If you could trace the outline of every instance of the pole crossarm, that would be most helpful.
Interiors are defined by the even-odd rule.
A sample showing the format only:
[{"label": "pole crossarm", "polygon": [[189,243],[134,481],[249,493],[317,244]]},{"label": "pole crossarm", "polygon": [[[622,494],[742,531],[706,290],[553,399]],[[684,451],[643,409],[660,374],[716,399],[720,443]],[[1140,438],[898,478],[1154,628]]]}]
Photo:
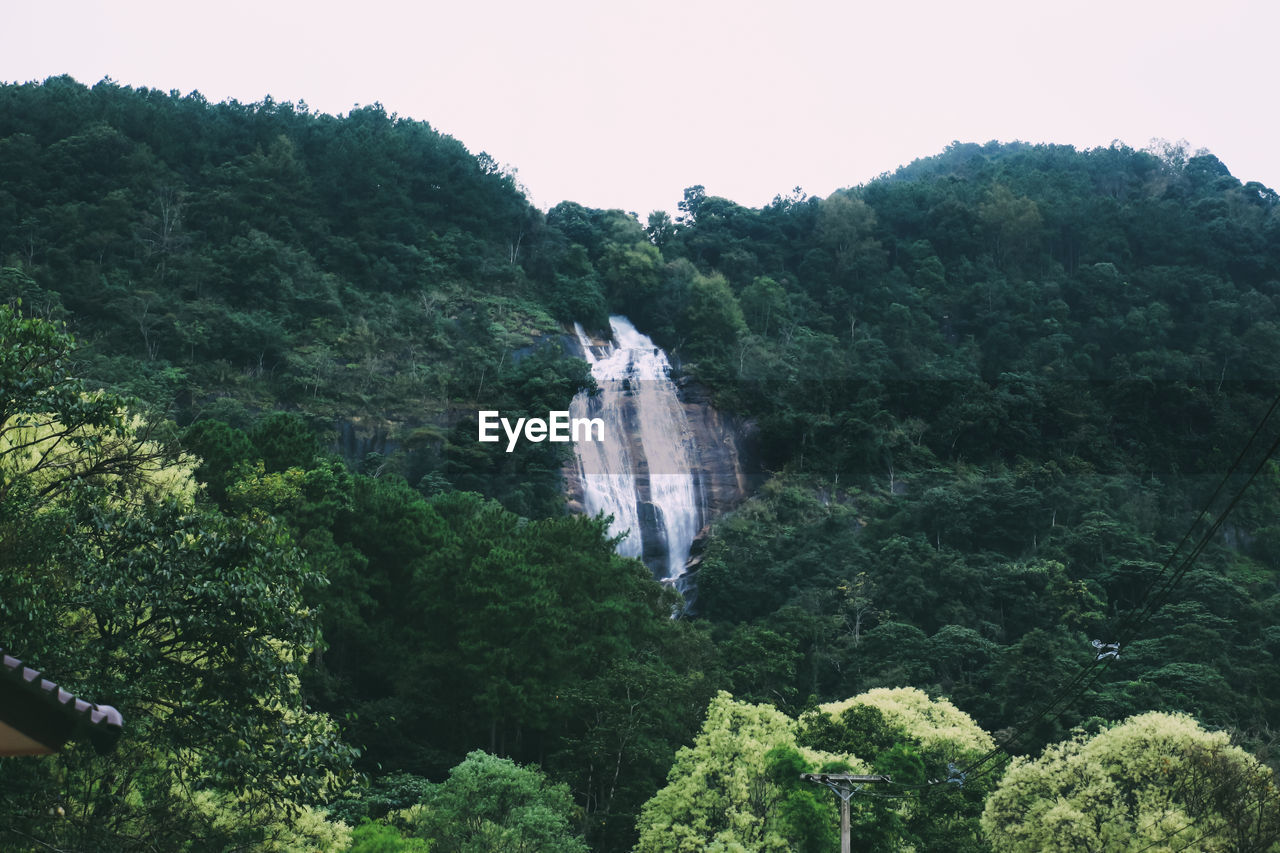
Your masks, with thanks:
[{"label": "pole crossarm", "polygon": [[824,773],[819,774],[805,773],[799,775],[802,780],[827,786],[838,793],[842,790],[855,791],[860,789],[862,785],[870,783],[891,783],[892,779],[888,776],[877,774],[846,774]]},{"label": "pole crossarm", "polygon": [[823,785],[831,789],[840,798],[841,840],[841,853],[850,853],[851,841],[850,799],[867,784],[882,783],[892,783],[891,777],[878,774],[870,774],[802,773],[799,777],[805,781]]}]

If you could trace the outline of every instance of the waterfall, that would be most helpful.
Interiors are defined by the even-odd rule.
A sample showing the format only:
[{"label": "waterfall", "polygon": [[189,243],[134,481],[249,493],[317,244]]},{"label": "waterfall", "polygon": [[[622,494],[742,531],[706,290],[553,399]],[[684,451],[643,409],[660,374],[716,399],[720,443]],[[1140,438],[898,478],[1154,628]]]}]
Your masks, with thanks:
[{"label": "waterfall", "polygon": [[663,351],[621,315],[609,317],[614,341],[594,347],[579,324],[574,326],[600,392],[595,397],[579,393],[570,406],[571,417],[601,417],[605,424],[604,441],[575,443],[584,509],[591,515],[603,512],[614,517],[610,534],[628,534],[617,549],[626,556],[642,557],[659,578],[675,584],[684,572],[691,546],[704,521],[699,484],[695,475],[693,436],[675,385],[669,377],[670,365]]}]

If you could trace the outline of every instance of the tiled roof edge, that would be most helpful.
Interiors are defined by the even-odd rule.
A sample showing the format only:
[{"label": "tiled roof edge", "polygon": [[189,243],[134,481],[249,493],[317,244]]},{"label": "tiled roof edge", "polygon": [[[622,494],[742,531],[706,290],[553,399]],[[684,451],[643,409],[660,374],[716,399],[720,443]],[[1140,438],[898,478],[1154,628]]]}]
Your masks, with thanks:
[{"label": "tiled roof edge", "polygon": [[104,754],[111,751],[123,730],[123,717],[117,709],[110,705],[99,705],[77,697],[42,676],[41,672],[23,664],[21,660],[6,653],[4,649],[0,647],[0,675],[25,686],[28,692],[40,697],[79,728],[84,729],[97,751]]}]

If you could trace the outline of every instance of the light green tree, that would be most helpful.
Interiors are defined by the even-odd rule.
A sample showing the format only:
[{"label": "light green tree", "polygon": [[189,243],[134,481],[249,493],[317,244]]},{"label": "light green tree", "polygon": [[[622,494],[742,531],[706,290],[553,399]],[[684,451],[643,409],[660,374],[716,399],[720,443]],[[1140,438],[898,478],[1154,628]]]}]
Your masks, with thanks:
[{"label": "light green tree", "polygon": [[956,784],[946,782],[949,764],[961,765],[992,748],[993,739],[968,716],[945,699],[932,699],[919,689],[908,688],[877,688],[843,701],[825,704],[801,717],[800,743],[816,748],[850,754],[909,790],[911,795],[889,800],[859,797],[852,814],[853,837],[860,845],[873,849],[907,847],[922,850],[980,851],[978,820],[984,800],[991,788],[990,779],[979,777]]},{"label": "light green tree", "polygon": [[702,729],[691,746],[678,751],[667,785],[644,805],[639,820],[637,853],[679,851],[814,851],[831,849],[838,821],[835,797],[799,778],[803,772],[884,773],[923,796],[859,801],[854,818],[854,834],[860,844],[876,849],[900,848],[978,850],[977,818],[986,788],[977,784],[963,789],[942,783],[935,792],[924,783],[940,771],[945,776],[947,759],[961,760],[991,746],[991,737],[949,702],[932,700],[918,689],[874,690],[842,702],[822,706],[797,721],[768,705],[741,703],[722,691],[711,701]]},{"label": "light green tree", "polygon": [[[638,824],[639,834],[638,853],[669,853],[673,851],[786,851],[796,849],[793,821],[787,820],[792,780],[779,778],[772,765],[776,762],[794,764],[793,752],[801,755],[808,771],[827,764],[845,764],[840,756],[796,747],[797,722],[769,705],[753,705],[737,701],[723,691],[711,701],[705,721],[692,746],[679,750],[666,786],[644,805]],[[819,800],[818,823],[834,828],[836,819],[834,803]],[[798,784],[799,766],[793,766],[790,771]]]},{"label": "light green tree", "polygon": [[987,231],[995,260],[1002,266],[1011,261],[1020,262],[1030,260],[1038,249],[1043,223],[1039,209],[1034,201],[1024,196],[1015,196],[1009,188],[1001,184],[995,184],[988,194],[988,198],[979,207],[979,220]]},{"label": "light green tree", "polygon": [[148,426],[138,416],[127,413],[122,402],[99,391],[91,391],[70,369],[76,341],[53,323],[23,315],[19,307],[0,304],[0,501],[18,500],[20,491],[44,503],[61,495],[73,487],[97,486],[117,498],[180,496],[189,500],[194,490],[190,461],[170,458],[165,449],[148,435]]},{"label": "light green tree", "polygon": [[997,851],[1070,851],[1275,850],[1280,839],[1280,802],[1273,772],[1240,748],[1232,745],[1226,732],[1206,732],[1190,716],[1153,712],[1139,715],[1089,738],[1081,735],[1048,748],[1038,760],[1015,759],[987,803],[982,818],[983,831]]},{"label": "light green tree", "polygon": [[832,253],[841,272],[853,271],[880,252],[881,248],[873,233],[876,226],[876,216],[874,210],[860,198],[848,191],[835,192],[819,204],[816,235],[820,243]]},{"label": "light green tree", "polygon": [[430,849],[429,843],[419,838],[407,838],[396,828],[383,824],[367,821],[351,832],[351,844],[345,853],[427,853]]},{"label": "light green tree", "polygon": [[727,358],[732,344],[746,334],[747,328],[741,307],[730,285],[722,275],[714,273],[708,276],[696,275],[691,282],[680,330],[689,337],[685,346],[693,358]]},{"label": "light green tree", "polygon": [[984,752],[994,746],[991,736],[977,725],[969,715],[961,711],[946,699],[932,699],[920,689],[905,687],[901,688],[877,688],[843,701],[825,704],[819,707],[819,713],[836,719],[852,708],[873,708],[879,712],[890,729],[913,739],[925,750],[938,752],[952,759],[970,752]]}]

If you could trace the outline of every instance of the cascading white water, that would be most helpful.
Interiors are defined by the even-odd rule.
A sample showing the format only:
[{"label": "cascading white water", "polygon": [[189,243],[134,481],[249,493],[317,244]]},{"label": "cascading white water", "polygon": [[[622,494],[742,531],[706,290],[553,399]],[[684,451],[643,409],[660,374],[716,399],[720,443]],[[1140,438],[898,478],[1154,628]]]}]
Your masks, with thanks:
[{"label": "cascading white water", "polygon": [[641,556],[667,580],[674,582],[683,574],[694,538],[701,528],[703,511],[694,466],[693,436],[674,384],[669,377],[670,365],[664,353],[623,316],[610,316],[614,343],[593,347],[579,324],[575,328],[600,391],[594,398],[580,393],[571,404],[571,418],[598,417],[605,422],[604,441],[575,443],[585,510],[592,515],[602,512],[613,515],[612,535],[630,531],[618,548],[626,556]]},{"label": "cascading white water", "polygon": [[600,417],[605,425],[603,440],[599,442],[579,442],[574,445],[583,494],[583,504],[588,514],[593,516],[602,512],[613,517],[609,532],[611,536],[627,534],[617,547],[618,552],[626,556],[641,557],[642,551],[635,476],[629,450],[629,441],[625,430],[624,397],[612,388],[615,383],[607,378],[611,370],[609,358],[615,354],[612,345],[606,346],[604,356],[597,356],[581,325],[575,323],[575,329],[600,391],[594,398],[580,392],[571,402],[570,414],[573,419]]}]

